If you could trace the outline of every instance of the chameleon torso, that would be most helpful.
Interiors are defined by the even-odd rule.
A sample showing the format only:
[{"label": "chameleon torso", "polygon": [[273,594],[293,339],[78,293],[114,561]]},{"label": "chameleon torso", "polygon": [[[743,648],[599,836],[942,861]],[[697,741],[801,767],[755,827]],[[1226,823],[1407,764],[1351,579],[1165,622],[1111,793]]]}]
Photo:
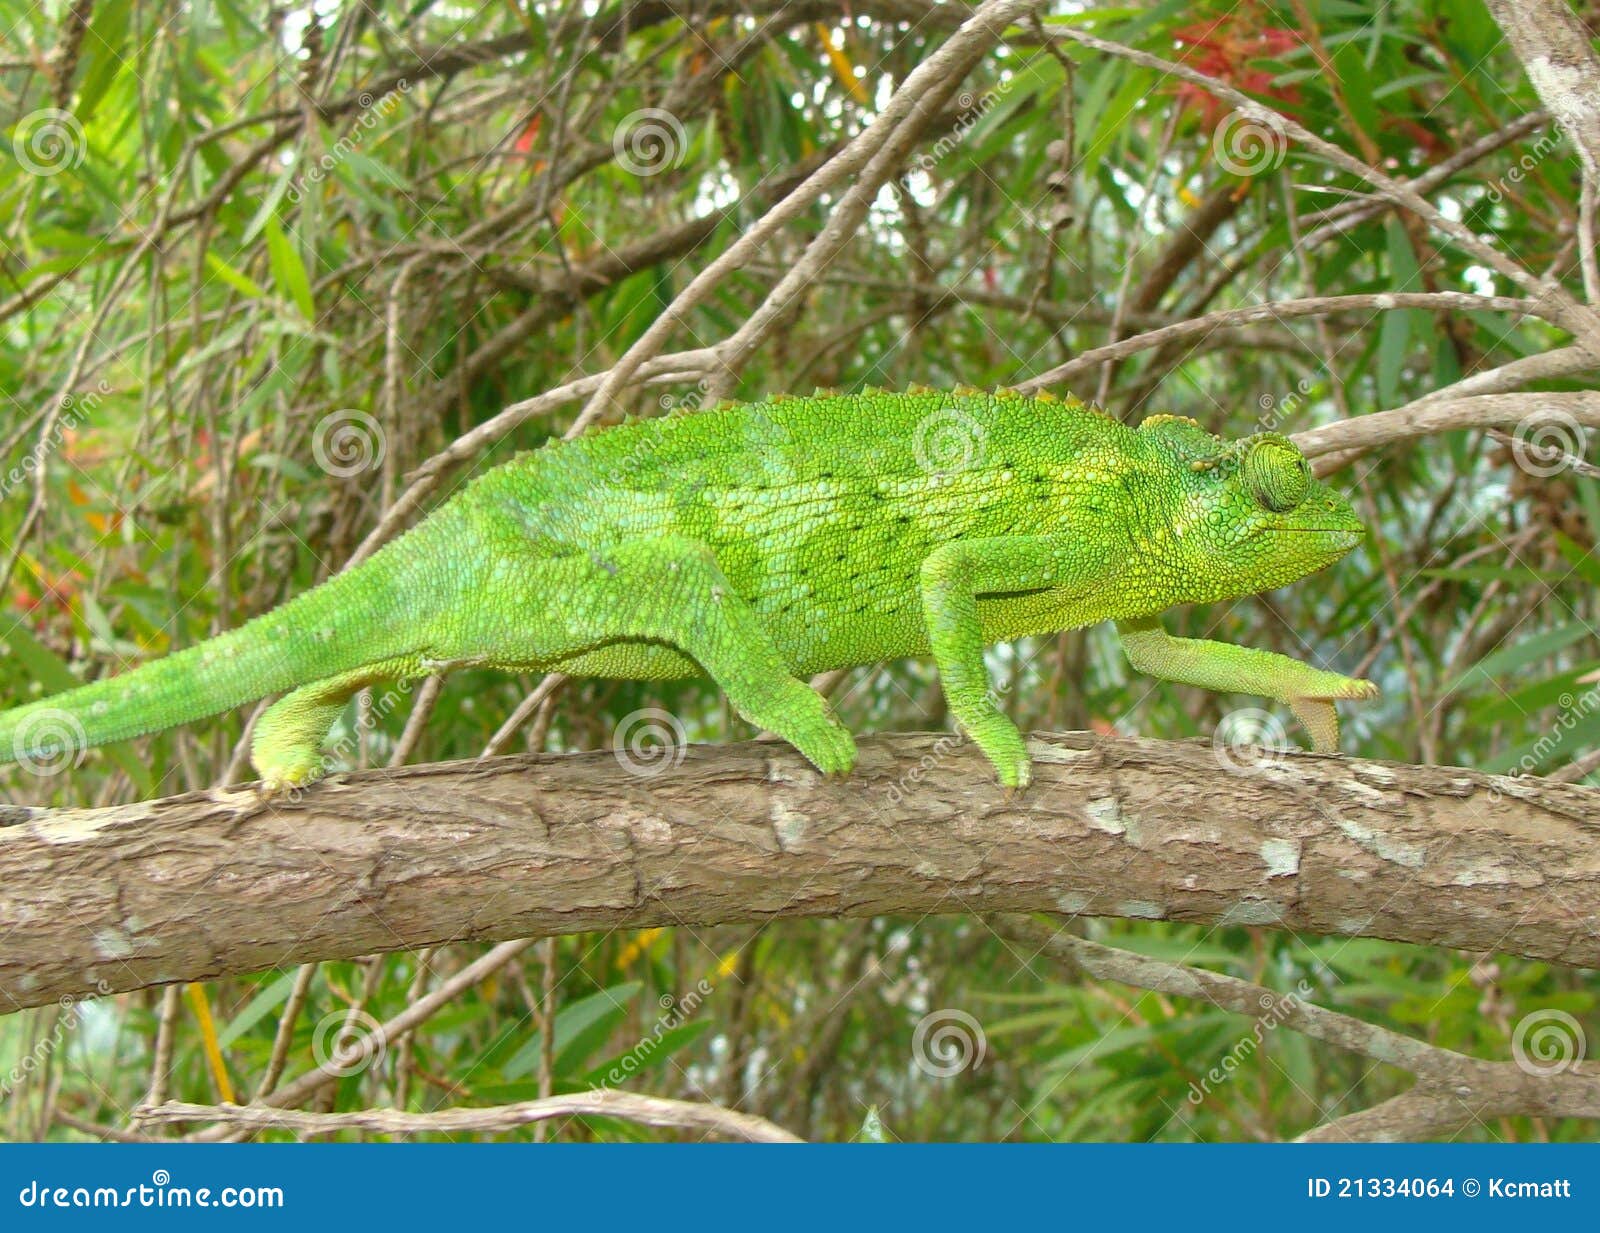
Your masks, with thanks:
[{"label": "chameleon torso", "polygon": [[[985,395],[953,402],[947,392],[790,399],[632,423],[519,457],[476,483],[463,497],[502,524],[507,539],[548,557],[587,555],[602,561],[614,543],[669,533],[708,544],[733,590],[752,606],[794,672],[803,674],[928,653],[928,636],[920,600],[919,569],[933,548],[956,539],[1075,531],[1093,537],[1107,554],[1134,555],[1127,528],[1113,513],[1124,493],[1138,493],[1140,471],[1153,479],[1157,461],[1134,430],[1080,404]],[[1071,581],[1022,594],[979,596],[985,640],[992,642],[1159,610],[1132,589],[1115,611]],[[649,679],[689,676],[700,670],[693,660],[670,647],[623,641],[554,665],[580,675]]]}]

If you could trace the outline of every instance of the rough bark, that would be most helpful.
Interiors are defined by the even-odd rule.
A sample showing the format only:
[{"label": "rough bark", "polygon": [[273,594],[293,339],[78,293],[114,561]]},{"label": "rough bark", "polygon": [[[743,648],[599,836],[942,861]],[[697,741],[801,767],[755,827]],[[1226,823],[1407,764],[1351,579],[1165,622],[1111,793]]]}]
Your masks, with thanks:
[{"label": "rough bark", "polygon": [[1592,50],[1589,32],[1564,0],[1488,0],[1488,9],[1507,36],[1534,87],[1557,124],[1572,139],[1588,175],[1600,175],[1600,60]]},{"label": "rough bark", "polygon": [[10,811],[0,834],[0,1008],[465,939],[489,940],[610,928],[759,921],[789,917],[1023,911],[1278,926],[1312,934],[1352,934],[1600,966],[1600,790],[1444,768],[1079,734],[1035,737],[1036,783],[1024,797],[1007,802],[979,754],[953,737],[899,735],[863,741],[861,765],[849,780],[825,783],[788,747],[771,742],[692,748],[651,776],[608,753],[508,758],[336,777],[294,801],[262,802],[249,790],[196,794],[100,810]]}]

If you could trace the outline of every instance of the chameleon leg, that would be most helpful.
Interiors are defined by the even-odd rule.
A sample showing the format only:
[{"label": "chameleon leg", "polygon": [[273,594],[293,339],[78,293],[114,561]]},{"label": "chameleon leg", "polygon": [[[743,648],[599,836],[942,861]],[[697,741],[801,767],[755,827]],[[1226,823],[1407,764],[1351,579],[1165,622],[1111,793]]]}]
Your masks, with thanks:
[{"label": "chameleon leg", "polygon": [[1155,677],[1221,692],[1250,693],[1286,702],[1311,735],[1314,749],[1330,753],[1338,749],[1338,720],[1332,699],[1366,700],[1377,696],[1378,688],[1371,682],[1317,669],[1276,653],[1209,640],[1186,639],[1168,635],[1152,617],[1116,623],[1121,640],[1132,667]]},{"label": "chameleon leg", "polygon": [[854,765],[857,750],[849,732],[834,718],[824,699],[794,674],[751,607],[732,588],[706,544],[682,537],[665,536],[626,542],[586,555],[539,561],[530,567],[525,585],[529,607],[509,625],[474,634],[487,645],[465,652],[508,667],[552,666],[609,643],[640,641],[665,643],[689,655],[721,687],[740,716],[782,737],[825,773],[842,774]]},{"label": "chameleon leg", "polygon": [[978,605],[978,595],[1060,588],[1065,599],[1095,583],[1109,572],[1102,557],[1084,546],[1095,537],[1011,536],[949,542],[931,552],[921,565],[921,599],[932,652],[950,712],[995,767],[1000,783],[1008,789],[1022,789],[1032,780],[1030,762],[1023,737],[1013,722],[1000,710],[990,692],[983,657],[985,641]]},{"label": "chameleon leg", "polygon": [[252,737],[251,760],[262,781],[262,790],[268,794],[310,783],[326,774],[330,762],[322,754],[323,743],[351,697],[362,689],[379,681],[415,677],[423,671],[416,659],[393,659],[358,668],[293,690],[271,706],[257,721]]}]

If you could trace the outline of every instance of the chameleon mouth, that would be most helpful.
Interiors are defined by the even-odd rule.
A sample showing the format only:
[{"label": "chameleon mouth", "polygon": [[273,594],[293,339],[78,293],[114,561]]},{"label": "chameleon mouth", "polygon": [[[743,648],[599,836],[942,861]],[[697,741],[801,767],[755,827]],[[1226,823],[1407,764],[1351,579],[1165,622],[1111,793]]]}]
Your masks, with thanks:
[{"label": "chameleon mouth", "polygon": [[1307,527],[1282,528],[1294,534],[1315,534],[1325,536],[1331,539],[1337,547],[1345,552],[1359,545],[1366,537],[1366,529]]}]

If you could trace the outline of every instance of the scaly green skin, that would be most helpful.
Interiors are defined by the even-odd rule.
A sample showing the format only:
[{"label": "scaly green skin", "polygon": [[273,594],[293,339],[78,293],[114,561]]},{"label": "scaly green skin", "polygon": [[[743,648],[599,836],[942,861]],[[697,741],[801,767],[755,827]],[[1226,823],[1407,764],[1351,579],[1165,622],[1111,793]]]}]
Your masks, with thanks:
[{"label": "scaly green skin", "polygon": [[518,457],[484,476],[367,562],[228,634],[129,672],[0,715],[0,755],[27,761],[66,743],[93,746],[167,728],[290,688],[257,724],[251,756],[268,789],[307,783],[326,769],[319,747],[352,693],[370,684],[468,665],[637,679],[711,675],[743,717],[784,737],[825,773],[848,772],[857,757],[853,740],[802,677],[812,672],[931,653],[953,714],[1012,789],[1027,785],[1030,765],[1020,732],[996,707],[984,673],[983,648],[998,641],[1115,620],[1133,665],[1165,679],[1285,700],[1307,724],[1319,749],[1337,745],[1333,698],[1371,698],[1376,688],[1266,651],[1166,636],[1152,618],[1171,605],[1232,599],[1284,585],[1333,563],[1363,539],[1364,528],[1347,502],[1313,479],[1299,450],[1272,433],[1225,443],[1188,420],[1158,415],[1134,429],[1075,402],[961,390],[792,398],[632,423]]}]

